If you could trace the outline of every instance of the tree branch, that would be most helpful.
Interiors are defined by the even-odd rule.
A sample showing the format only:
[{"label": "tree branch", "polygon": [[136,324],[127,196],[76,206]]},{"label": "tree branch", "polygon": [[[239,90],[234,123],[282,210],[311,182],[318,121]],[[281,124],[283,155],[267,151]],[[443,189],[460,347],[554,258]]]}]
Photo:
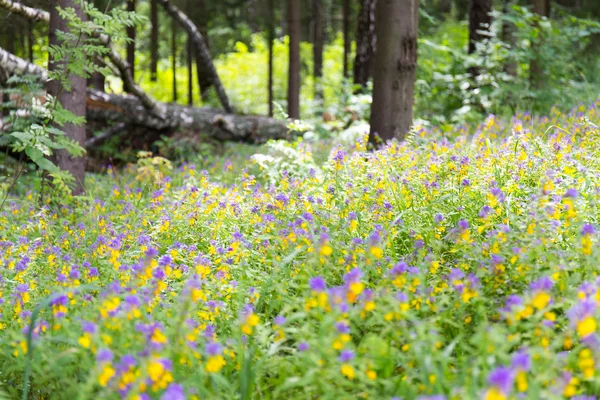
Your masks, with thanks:
[{"label": "tree branch", "polygon": [[[129,65],[110,44],[110,37],[100,34],[93,35],[100,39],[103,44],[109,49],[107,56],[118,70],[125,87],[127,87],[130,93],[136,96],[147,110],[160,119],[164,119],[167,117],[166,112],[166,108],[161,104],[157,102],[142,90],[135,82],[131,74],[131,70]],[[16,1],[8,0],[0,0],[0,7],[7,9],[7,10],[23,16],[31,20],[49,23],[50,16],[48,12],[25,6]]]}]

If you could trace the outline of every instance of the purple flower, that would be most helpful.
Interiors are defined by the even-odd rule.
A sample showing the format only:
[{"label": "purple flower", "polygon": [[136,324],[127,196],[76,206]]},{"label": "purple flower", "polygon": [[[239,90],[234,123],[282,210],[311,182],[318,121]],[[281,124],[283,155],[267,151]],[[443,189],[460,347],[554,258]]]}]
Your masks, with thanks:
[{"label": "purple flower", "polygon": [[222,354],[223,350],[223,346],[217,342],[208,342],[205,347],[205,351],[208,355],[213,356],[219,355]]},{"label": "purple flower", "polygon": [[83,321],[82,324],[82,330],[87,333],[93,334],[97,332],[97,325],[89,321]]},{"label": "purple flower", "polygon": [[347,362],[351,361],[354,357],[354,352],[351,350],[342,350],[341,354],[340,352],[339,360],[342,362]]},{"label": "purple flower", "polygon": [[531,358],[524,349],[522,349],[513,355],[511,367],[517,370],[528,372],[531,368]]},{"label": "purple flower", "polygon": [[303,352],[309,349],[309,344],[306,342],[302,342],[298,344],[298,350],[302,352]]},{"label": "purple flower", "polygon": [[335,324],[335,327],[337,331],[343,334],[347,334],[350,332],[350,328],[348,324],[344,321],[342,321]]},{"label": "purple flower", "polygon": [[322,277],[318,276],[311,279],[310,279],[309,283],[311,290],[312,290],[316,292],[321,292],[326,290],[327,289],[327,285],[325,281]]},{"label": "purple flower", "polygon": [[468,229],[469,229],[469,222],[463,219],[462,219],[460,220],[459,220],[457,225],[460,231],[464,231]]},{"label": "purple flower", "polygon": [[286,318],[284,316],[278,315],[280,316],[275,317],[274,322],[275,325],[279,325],[279,326],[283,325],[286,321]]},{"label": "purple flower", "polygon": [[185,400],[186,396],[183,387],[180,385],[175,383],[171,383],[167,388],[161,397],[161,400]]},{"label": "purple flower", "polygon": [[493,386],[497,387],[502,393],[507,394],[511,391],[513,384],[514,378],[514,374],[512,369],[505,367],[498,367],[489,374],[488,379],[488,383]]},{"label": "purple flower", "polygon": [[582,235],[592,235],[596,233],[596,231],[593,225],[591,224],[584,224],[584,226],[582,228]]},{"label": "purple flower", "polygon": [[111,350],[107,349],[102,349],[97,353],[96,358],[97,362],[111,362],[113,358],[113,354]]},{"label": "purple flower", "polygon": [[435,222],[439,224],[440,223],[444,220],[444,218],[443,214],[439,213],[435,215],[434,220]]},{"label": "purple flower", "polygon": [[578,191],[574,188],[570,188],[565,192],[564,197],[571,198],[576,198],[578,195]]}]

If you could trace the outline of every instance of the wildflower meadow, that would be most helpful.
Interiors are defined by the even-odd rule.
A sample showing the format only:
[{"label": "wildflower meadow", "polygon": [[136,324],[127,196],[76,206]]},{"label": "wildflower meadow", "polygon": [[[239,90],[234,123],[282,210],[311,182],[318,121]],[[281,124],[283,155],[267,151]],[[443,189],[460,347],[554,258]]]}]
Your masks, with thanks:
[{"label": "wildflower meadow", "polygon": [[[600,179],[600,105],[600,101],[563,113],[555,109],[546,116],[520,114],[508,120],[490,116],[478,126],[455,126],[451,132],[417,126],[404,142],[393,141],[377,151],[367,152],[365,131],[348,140],[300,141],[288,147],[305,156],[299,168],[282,164],[270,170],[242,153],[204,167],[188,163],[170,169],[170,163],[148,155],[141,164],[88,177],[88,198],[61,207],[37,206],[35,197],[9,198],[0,217],[0,390],[6,398],[248,399],[252,398],[345,399],[586,399],[600,392],[598,326],[600,294],[598,231]],[[319,152],[326,162],[314,162]]]}]

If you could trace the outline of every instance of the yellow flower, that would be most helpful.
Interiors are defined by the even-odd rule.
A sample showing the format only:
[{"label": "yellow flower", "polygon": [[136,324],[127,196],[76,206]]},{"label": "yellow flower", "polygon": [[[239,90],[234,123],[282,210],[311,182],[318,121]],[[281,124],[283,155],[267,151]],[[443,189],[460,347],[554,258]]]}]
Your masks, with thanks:
[{"label": "yellow flower", "polygon": [[372,255],[376,258],[381,258],[383,255],[383,249],[382,249],[379,247],[373,246],[375,247],[371,247],[370,251]]},{"label": "yellow flower", "polygon": [[225,364],[225,362],[224,358],[220,355],[216,355],[209,358],[207,361],[205,368],[207,372],[212,373],[219,372]]},{"label": "yellow flower", "polygon": [[87,349],[88,348],[90,347],[91,343],[91,339],[89,335],[90,334],[84,333],[85,334],[81,336],[78,341],[81,346]]},{"label": "yellow flower", "polygon": [[487,391],[485,396],[485,400],[506,400],[506,396],[497,388],[492,388]]},{"label": "yellow flower", "polygon": [[341,373],[349,379],[353,379],[355,377],[355,373],[354,369],[351,365],[347,364],[343,364],[341,367]]},{"label": "yellow flower", "polygon": [[366,373],[368,379],[373,380],[375,380],[377,378],[377,374],[376,372],[372,370],[368,370]]},{"label": "yellow flower", "polygon": [[532,303],[535,308],[539,309],[543,309],[549,302],[551,298],[549,294],[545,292],[539,292],[534,298]]},{"label": "yellow flower", "polygon": [[320,249],[319,254],[323,256],[329,256],[331,255],[333,251],[332,247],[327,244],[324,244]]},{"label": "yellow flower", "polygon": [[577,324],[577,331],[580,337],[584,338],[592,334],[596,331],[597,325],[596,321],[593,317],[589,316],[581,321]]},{"label": "yellow flower", "polygon": [[520,392],[526,392],[528,389],[528,385],[526,372],[522,371],[521,371],[517,374],[516,379],[517,390]]},{"label": "yellow flower", "polygon": [[360,282],[355,282],[350,285],[350,291],[354,294],[358,296],[364,289],[364,284]]},{"label": "yellow flower", "polygon": [[167,342],[167,338],[165,336],[160,330],[161,329],[156,328],[153,332],[153,334],[151,338],[152,341],[158,343],[165,343]]},{"label": "yellow flower", "polygon": [[159,362],[154,360],[149,363],[148,368],[148,373],[150,377],[154,382],[158,381],[163,374],[165,370],[163,364]]},{"label": "yellow flower", "polygon": [[101,386],[105,386],[107,385],[109,380],[115,375],[115,370],[109,365],[105,365],[101,373],[98,378],[98,380]]}]

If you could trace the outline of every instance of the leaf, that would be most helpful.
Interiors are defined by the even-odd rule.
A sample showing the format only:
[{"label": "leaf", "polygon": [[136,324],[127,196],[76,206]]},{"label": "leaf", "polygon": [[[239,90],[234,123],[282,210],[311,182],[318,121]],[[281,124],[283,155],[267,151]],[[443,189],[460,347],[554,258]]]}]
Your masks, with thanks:
[{"label": "leaf", "polygon": [[49,160],[45,158],[41,158],[40,160],[34,161],[38,166],[40,169],[52,172],[58,171],[59,169],[56,165]]},{"label": "leaf", "polygon": [[39,160],[44,158],[42,151],[36,148],[32,147],[26,147],[25,152],[30,159],[34,162],[39,165],[38,162]]},{"label": "leaf", "polygon": [[24,143],[28,143],[32,138],[33,140],[33,136],[31,133],[27,132],[12,132],[10,135],[14,137]]}]

